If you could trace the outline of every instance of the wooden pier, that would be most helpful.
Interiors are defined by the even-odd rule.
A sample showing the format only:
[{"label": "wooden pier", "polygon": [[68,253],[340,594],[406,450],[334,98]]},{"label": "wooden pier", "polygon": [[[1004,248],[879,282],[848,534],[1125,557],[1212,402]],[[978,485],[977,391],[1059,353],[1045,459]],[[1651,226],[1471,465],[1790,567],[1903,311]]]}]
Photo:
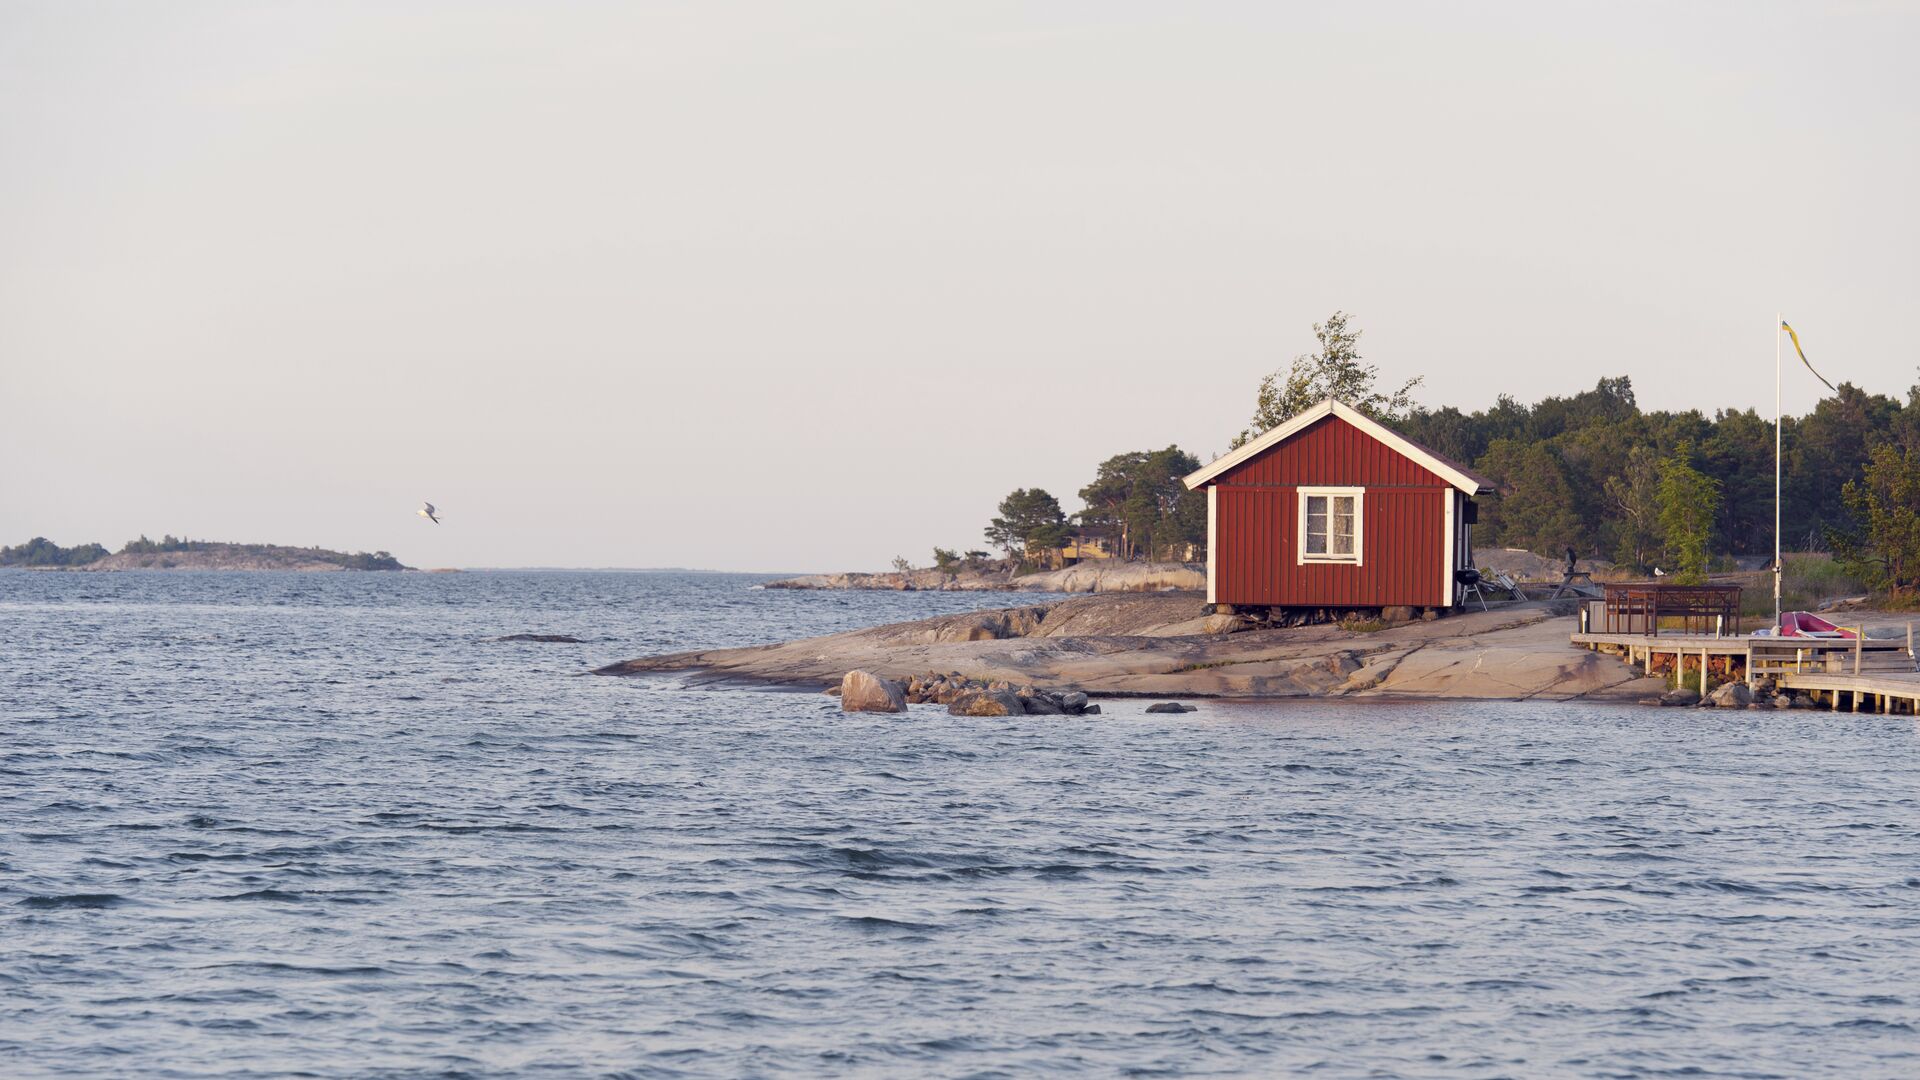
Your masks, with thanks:
[{"label": "wooden pier", "polygon": [[1723,681],[1739,677],[1751,685],[1768,678],[1779,688],[1802,692],[1833,709],[1920,715],[1920,671],[1916,671],[1912,627],[1904,638],[1869,638],[1860,627],[1855,638],[1819,638],[1742,635],[1575,632],[1572,644],[1618,655],[1652,674],[1673,671],[1682,685],[1690,670],[1699,672],[1703,697],[1710,672]]},{"label": "wooden pier", "polygon": [[1780,683],[1788,688],[1805,692],[1816,702],[1824,701],[1834,711],[1871,712],[1920,716],[1920,672],[1904,671],[1873,672],[1860,675],[1813,673],[1788,674],[1780,677]]}]

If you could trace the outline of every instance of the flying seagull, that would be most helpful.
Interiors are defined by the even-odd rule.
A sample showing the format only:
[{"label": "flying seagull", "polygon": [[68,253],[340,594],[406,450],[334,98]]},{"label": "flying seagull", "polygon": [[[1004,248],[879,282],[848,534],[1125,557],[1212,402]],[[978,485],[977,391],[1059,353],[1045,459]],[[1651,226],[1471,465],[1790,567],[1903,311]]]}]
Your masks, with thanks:
[{"label": "flying seagull", "polygon": [[436,515],[436,510],[432,503],[425,502],[422,509],[416,511],[418,515],[426,518],[436,524],[440,524],[439,519]]}]

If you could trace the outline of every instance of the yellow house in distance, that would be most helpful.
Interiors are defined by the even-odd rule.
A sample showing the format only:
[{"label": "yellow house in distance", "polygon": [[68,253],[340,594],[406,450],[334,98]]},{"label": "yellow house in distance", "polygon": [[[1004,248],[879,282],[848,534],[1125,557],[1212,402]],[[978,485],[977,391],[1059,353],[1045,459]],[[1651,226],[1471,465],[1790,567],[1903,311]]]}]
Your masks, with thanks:
[{"label": "yellow house in distance", "polygon": [[1108,559],[1113,557],[1108,540],[1102,537],[1073,534],[1059,552],[1061,560],[1068,565],[1087,560]]}]

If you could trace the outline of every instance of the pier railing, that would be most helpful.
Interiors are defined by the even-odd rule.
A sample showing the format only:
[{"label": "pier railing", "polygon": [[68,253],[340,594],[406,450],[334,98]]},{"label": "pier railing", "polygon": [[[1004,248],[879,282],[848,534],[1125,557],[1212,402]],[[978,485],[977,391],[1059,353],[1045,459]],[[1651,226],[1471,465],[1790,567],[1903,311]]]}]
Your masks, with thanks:
[{"label": "pier railing", "polygon": [[1682,634],[1740,634],[1740,606],[1742,590],[1740,586],[1720,584],[1683,585],[1654,582],[1605,583],[1603,590],[1603,612],[1604,632],[1658,635],[1662,619],[1677,619]]}]

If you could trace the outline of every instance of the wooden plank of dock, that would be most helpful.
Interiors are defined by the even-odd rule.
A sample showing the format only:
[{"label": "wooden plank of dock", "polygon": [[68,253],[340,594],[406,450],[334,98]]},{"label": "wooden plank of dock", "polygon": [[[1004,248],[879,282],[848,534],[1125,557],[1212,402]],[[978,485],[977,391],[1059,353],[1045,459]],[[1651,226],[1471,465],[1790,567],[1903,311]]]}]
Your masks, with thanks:
[{"label": "wooden plank of dock", "polygon": [[1855,712],[1867,711],[1888,714],[1920,715],[1920,671],[1881,671],[1860,674],[1821,672],[1786,672],[1776,677],[1782,687],[1809,693],[1818,701],[1824,694],[1830,709],[1840,711],[1844,702]]},{"label": "wooden plank of dock", "polygon": [[1703,673],[1711,657],[1741,657],[1748,683],[1771,676],[1779,687],[1803,692],[1837,712],[1848,706],[1853,711],[1920,716],[1920,671],[1916,671],[1910,628],[1908,638],[1810,638],[1761,635],[1642,634],[1577,632],[1570,636],[1573,645],[1619,652],[1631,663],[1646,665],[1661,654],[1672,654],[1676,671],[1683,670],[1685,658],[1697,657]]}]

